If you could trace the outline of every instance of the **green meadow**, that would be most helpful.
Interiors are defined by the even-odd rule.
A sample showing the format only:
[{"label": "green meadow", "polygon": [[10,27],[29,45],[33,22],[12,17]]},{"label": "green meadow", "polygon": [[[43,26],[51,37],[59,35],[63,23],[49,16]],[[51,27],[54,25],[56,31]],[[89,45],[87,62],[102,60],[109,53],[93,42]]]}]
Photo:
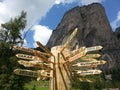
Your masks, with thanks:
[{"label": "green meadow", "polygon": [[49,81],[32,81],[28,83],[25,85],[25,90],[49,90]]}]

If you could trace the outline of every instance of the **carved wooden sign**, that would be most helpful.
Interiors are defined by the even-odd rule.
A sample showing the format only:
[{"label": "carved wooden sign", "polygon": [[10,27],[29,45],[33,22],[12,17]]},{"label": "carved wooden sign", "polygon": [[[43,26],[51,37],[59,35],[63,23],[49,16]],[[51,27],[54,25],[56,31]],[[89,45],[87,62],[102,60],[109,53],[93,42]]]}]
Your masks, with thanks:
[{"label": "carved wooden sign", "polygon": [[[27,48],[16,46],[14,46],[15,49],[20,50],[25,52],[30,53],[30,55],[22,54],[17,54],[16,56],[23,60],[19,60],[18,63],[26,67],[34,67],[41,68],[41,70],[31,71],[33,70],[19,69],[15,69],[14,72],[19,75],[34,77],[37,77],[37,80],[41,80],[41,79],[46,77],[47,79],[49,76],[50,80],[50,90],[71,90],[72,76],[75,74],[81,75],[82,76],[99,74],[103,71],[96,69],[95,68],[99,65],[107,63],[103,60],[97,60],[100,56],[100,54],[96,53],[92,53],[90,52],[101,50],[102,48],[102,46],[96,46],[85,48],[87,47],[82,47],[75,50],[71,50],[69,47],[69,46],[71,42],[75,36],[78,30],[78,28],[76,28],[72,34],[70,36],[64,45],[56,46],[51,48],[51,51],[50,51],[44,46],[39,42],[38,41],[36,42],[39,47],[45,51],[43,52],[42,52],[35,50]],[[74,67],[90,67],[90,68],[78,70],[75,70]],[[81,79],[80,79],[80,81],[85,81]],[[87,79],[86,81],[91,81]],[[34,55],[31,55],[32,54]],[[95,69],[92,69],[93,68]]]}]

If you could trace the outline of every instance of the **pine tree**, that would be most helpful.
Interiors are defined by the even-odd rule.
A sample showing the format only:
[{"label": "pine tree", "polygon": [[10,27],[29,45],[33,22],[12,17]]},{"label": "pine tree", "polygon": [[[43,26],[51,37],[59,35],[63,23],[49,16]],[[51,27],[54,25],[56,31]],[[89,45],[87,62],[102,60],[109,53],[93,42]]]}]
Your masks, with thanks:
[{"label": "pine tree", "polygon": [[3,90],[24,90],[24,85],[25,81],[23,77],[18,76],[13,73],[13,70],[18,67],[20,67],[17,63],[17,58],[15,57],[16,51],[12,49],[13,45],[21,44],[22,46],[22,42],[21,41],[23,40],[21,32],[23,31],[26,25],[26,12],[22,11],[20,16],[16,17],[15,18],[10,20],[10,21],[6,23],[1,25],[2,29],[1,27],[0,34],[0,63],[1,61],[0,66],[0,89]]}]

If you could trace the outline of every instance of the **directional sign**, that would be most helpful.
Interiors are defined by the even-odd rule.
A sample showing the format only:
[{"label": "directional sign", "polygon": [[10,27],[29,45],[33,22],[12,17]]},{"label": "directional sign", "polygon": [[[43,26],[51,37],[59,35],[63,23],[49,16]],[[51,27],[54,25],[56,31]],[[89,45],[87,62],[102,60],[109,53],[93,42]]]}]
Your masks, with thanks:
[{"label": "directional sign", "polygon": [[70,54],[67,56],[65,57],[68,58],[72,57],[81,52],[85,52],[86,47],[85,49],[85,47],[82,47],[76,50],[70,51]]},{"label": "directional sign", "polygon": [[13,46],[14,49],[15,47],[15,49],[27,52],[31,53],[41,58],[42,58],[43,61],[49,62],[54,63],[52,62],[46,58],[47,53],[46,55],[46,53],[43,53],[39,51],[35,50],[22,47],[18,46]]},{"label": "directional sign", "polygon": [[78,59],[79,61],[80,62],[89,62],[96,61],[98,59],[90,58],[82,58]]},{"label": "directional sign", "polygon": [[89,62],[91,61],[87,62],[80,62],[72,65],[72,66],[76,66],[85,67],[86,66],[91,67],[95,67],[101,64],[105,64],[107,62],[103,60],[99,60],[101,61],[93,61]]},{"label": "directional sign", "polygon": [[[39,50],[37,54],[37,51],[36,54],[35,52],[36,56],[23,54],[16,54],[16,57],[29,60],[40,60],[42,63],[42,61],[46,62],[53,63],[52,61],[47,58],[47,57],[40,54],[39,55]],[[33,49],[33,51],[34,51],[34,50]]]},{"label": "directional sign", "polygon": [[27,48],[26,48],[19,46],[14,46],[12,47],[18,50],[24,51],[29,53],[36,54],[37,52],[37,54],[49,56],[47,53],[45,53],[35,50]]},{"label": "directional sign", "polygon": [[38,41],[36,41],[37,45],[41,48],[47,53],[52,56],[54,56],[49,50]]},{"label": "directional sign", "polygon": [[36,71],[23,69],[15,69],[14,72],[15,74],[20,75],[34,77],[50,77],[49,71],[48,73],[47,70],[40,70]]},{"label": "directional sign", "polygon": [[81,81],[79,82],[87,82],[92,83],[94,81],[86,78],[77,78]]},{"label": "directional sign", "polygon": [[77,34],[78,28],[75,28],[75,29],[67,40],[65,44],[64,43],[64,47],[67,47],[75,36]]},{"label": "directional sign", "polygon": [[38,66],[43,67],[43,63],[42,63],[38,61],[31,61],[19,60],[18,63],[25,66],[26,67],[33,67]]},{"label": "directional sign", "polygon": [[104,47],[100,46],[92,46],[94,47],[89,47],[87,48],[87,52],[100,50]]},{"label": "directional sign", "polygon": [[82,47],[80,48],[71,52],[69,56],[66,57],[66,60],[67,58],[69,62],[76,61],[74,60],[81,59],[86,60],[87,59],[88,60],[90,58],[97,58],[101,56],[100,54],[88,54],[86,55],[87,52],[94,51],[102,49],[102,46],[95,46],[93,47],[88,47],[90,48]]},{"label": "directional sign", "polygon": [[82,60],[87,59],[92,58],[90,59],[97,58],[98,58],[102,55],[98,54],[88,54],[84,56],[79,59],[84,59]]},{"label": "directional sign", "polygon": [[41,68],[54,70],[50,67],[50,64],[45,63],[37,61],[31,61],[19,60],[18,63],[26,67],[34,67]]},{"label": "directional sign", "polygon": [[80,58],[86,54],[86,50],[85,49],[87,48],[83,47],[79,49],[70,53],[70,55],[65,58],[70,62],[71,62]]},{"label": "directional sign", "polygon": [[44,62],[41,60],[43,59],[37,56],[30,55],[22,54],[16,54],[16,57],[23,59],[30,60],[38,61],[37,60],[40,62]]},{"label": "directional sign", "polygon": [[82,76],[91,75],[99,74],[103,72],[100,70],[94,69],[96,70],[84,70],[86,71],[82,70],[76,70],[76,73]]}]

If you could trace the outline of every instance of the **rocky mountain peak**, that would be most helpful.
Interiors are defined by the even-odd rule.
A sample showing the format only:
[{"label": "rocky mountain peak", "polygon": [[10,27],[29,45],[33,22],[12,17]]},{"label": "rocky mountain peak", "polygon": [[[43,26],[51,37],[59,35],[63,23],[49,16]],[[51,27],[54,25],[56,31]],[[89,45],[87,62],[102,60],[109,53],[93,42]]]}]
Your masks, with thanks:
[{"label": "rocky mountain peak", "polygon": [[[76,26],[77,28],[78,26],[79,30],[77,37],[80,46],[84,45],[88,46],[101,44],[99,43],[103,42],[106,43],[106,40],[110,41],[112,33],[113,33],[110,26],[109,22],[105,13],[105,11],[101,4],[96,3],[86,6],[80,7],[78,6],[72,9],[65,13],[65,16],[64,14],[63,18],[59,24],[53,32],[53,34],[52,34],[50,39],[47,45],[50,49],[52,45],[53,46],[61,44],[64,38],[67,38],[64,36],[67,36],[71,33]],[[56,33],[59,33],[59,35],[56,35]],[[53,36],[54,38],[54,39],[52,38]]]},{"label": "rocky mountain peak", "polygon": [[[73,48],[76,44],[76,43],[80,46],[78,47],[85,46],[89,47],[90,46],[101,45],[104,47],[102,51],[101,51],[103,54],[102,58],[107,60],[110,63],[107,63],[104,67],[108,69],[114,68],[119,63],[115,63],[119,61],[120,63],[119,57],[120,59],[120,52],[119,47],[120,49],[120,44],[118,38],[120,34],[119,32],[120,30],[118,30],[115,32],[112,31],[110,24],[106,15],[104,7],[100,4],[98,3],[94,3],[86,6],[82,6],[82,7],[77,6],[66,12],[61,21],[53,32],[46,46],[49,48],[54,47],[52,46],[60,45],[65,42],[68,36],[73,32],[74,28],[78,27],[78,32],[74,40],[71,45]],[[116,54],[117,52],[117,56]]]}]

